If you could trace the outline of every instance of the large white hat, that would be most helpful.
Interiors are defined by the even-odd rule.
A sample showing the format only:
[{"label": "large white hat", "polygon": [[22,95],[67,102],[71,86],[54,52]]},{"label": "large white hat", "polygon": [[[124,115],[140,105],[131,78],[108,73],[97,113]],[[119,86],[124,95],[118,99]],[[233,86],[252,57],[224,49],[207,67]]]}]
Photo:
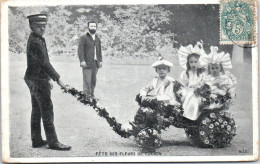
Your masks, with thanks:
[{"label": "large white hat", "polygon": [[173,64],[172,63],[168,61],[163,59],[164,58],[160,56],[158,60],[157,62],[156,60],[156,62],[152,64],[153,69],[154,68],[160,65],[164,65],[169,67],[173,67]]},{"label": "large white hat", "polygon": [[201,61],[203,65],[207,65],[211,63],[215,63],[219,64],[221,63],[223,67],[223,68],[227,68],[231,69],[232,67],[232,65],[230,55],[229,53],[222,52],[218,53],[217,50],[218,52],[218,47],[214,46],[212,46],[210,47],[211,51],[210,54],[202,58],[201,57]]},{"label": "large white hat", "polygon": [[[178,52],[179,60],[180,65],[184,68],[187,69],[186,66],[188,54],[189,55],[193,53],[195,53],[201,56],[207,55],[206,54],[203,48],[203,42],[201,41],[202,42],[197,42],[197,43],[194,47],[190,44],[187,46],[186,47],[182,46],[180,47]],[[199,62],[200,64],[200,59]]]}]

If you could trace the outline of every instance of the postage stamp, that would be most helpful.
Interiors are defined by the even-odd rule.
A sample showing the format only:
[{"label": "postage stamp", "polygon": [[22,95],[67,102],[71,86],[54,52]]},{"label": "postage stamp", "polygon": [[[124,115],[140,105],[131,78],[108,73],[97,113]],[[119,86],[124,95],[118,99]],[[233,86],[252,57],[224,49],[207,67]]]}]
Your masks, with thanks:
[{"label": "postage stamp", "polygon": [[237,44],[242,45],[247,44],[251,44],[251,45],[256,43],[256,1],[254,0],[220,0],[220,44]]},{"label": "postage stamp", "polygon": [[[10,0],[1,2],[1,93],[2,161],[12,163],[71,162],[190,162],[257,161],[259,156],[258,121],[258,47],[244,48],[238,44],[252,44],[257,43],[256,37],[253,1],[247,0],[239,1],[197,0],[145,0],[141,1],[107,0],[90,1],[76,0]],[[221,44],[219,40],[219,25],[221,21],[221,28]],[[219,10],[222,14],[219,18]]]}]

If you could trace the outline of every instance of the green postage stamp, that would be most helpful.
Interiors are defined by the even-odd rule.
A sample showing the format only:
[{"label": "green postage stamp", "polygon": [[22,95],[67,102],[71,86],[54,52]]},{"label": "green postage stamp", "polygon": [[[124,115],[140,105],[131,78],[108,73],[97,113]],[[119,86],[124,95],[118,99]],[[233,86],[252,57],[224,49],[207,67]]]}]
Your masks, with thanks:
[{"label": "green postage stamp", "polygon": [[256,23],[255,19],[256,19],[255,15],[256,9],[256,1],[254,0],[220,0],[220,44],[255,44],[256,42]]}]

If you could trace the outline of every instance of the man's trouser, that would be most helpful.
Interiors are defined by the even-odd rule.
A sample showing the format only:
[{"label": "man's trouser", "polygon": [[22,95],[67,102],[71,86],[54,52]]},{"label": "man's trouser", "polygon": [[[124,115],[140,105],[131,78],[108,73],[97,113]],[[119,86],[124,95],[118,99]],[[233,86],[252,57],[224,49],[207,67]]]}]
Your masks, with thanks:
[{"label": "man's trouser", "polygon": [[84,68],[82,69],[83,75],[83,89],[84,95],[85,93],[88,98],[90,97],[94,97],[94,91],[96,84],[96,76],[98,71],[98,67],[96,61],[92,68]]},{"label": "man's trouser", "polygon": [[48,80],[37,80],[25,79],[25,81],[30,90],[32,107],[31,120],[31,138],[33,142],[37,142],[42,140],[41,131],[41,119],[42,119],[45,132],[47,140],[50,143],[56,142],[58,141],[54,125],[54,121],[53,106],[51,99],[51,88],[50,84]]}]

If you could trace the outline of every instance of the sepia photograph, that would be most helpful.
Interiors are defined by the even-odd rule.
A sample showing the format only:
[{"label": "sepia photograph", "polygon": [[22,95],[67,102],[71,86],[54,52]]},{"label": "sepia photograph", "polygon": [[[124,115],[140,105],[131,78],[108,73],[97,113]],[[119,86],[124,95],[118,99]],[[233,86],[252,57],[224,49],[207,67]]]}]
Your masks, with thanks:
[{"label": "sepia photograph", "polygon": [[120,0],[111,2],[103,0],[96,2],[74,0],[70,1],[49,1],[11,0],[1,2],[1,83],[2,161],[23,163],[30,162],[40,163],[45,162],[167,162],[232,161],[255,161],[259,159],[258,130],[258,76],[257,5],[255,0],[207,0],[203,2],[186,0],[173,2],[168,0],[163,1],[125,2]]}]

